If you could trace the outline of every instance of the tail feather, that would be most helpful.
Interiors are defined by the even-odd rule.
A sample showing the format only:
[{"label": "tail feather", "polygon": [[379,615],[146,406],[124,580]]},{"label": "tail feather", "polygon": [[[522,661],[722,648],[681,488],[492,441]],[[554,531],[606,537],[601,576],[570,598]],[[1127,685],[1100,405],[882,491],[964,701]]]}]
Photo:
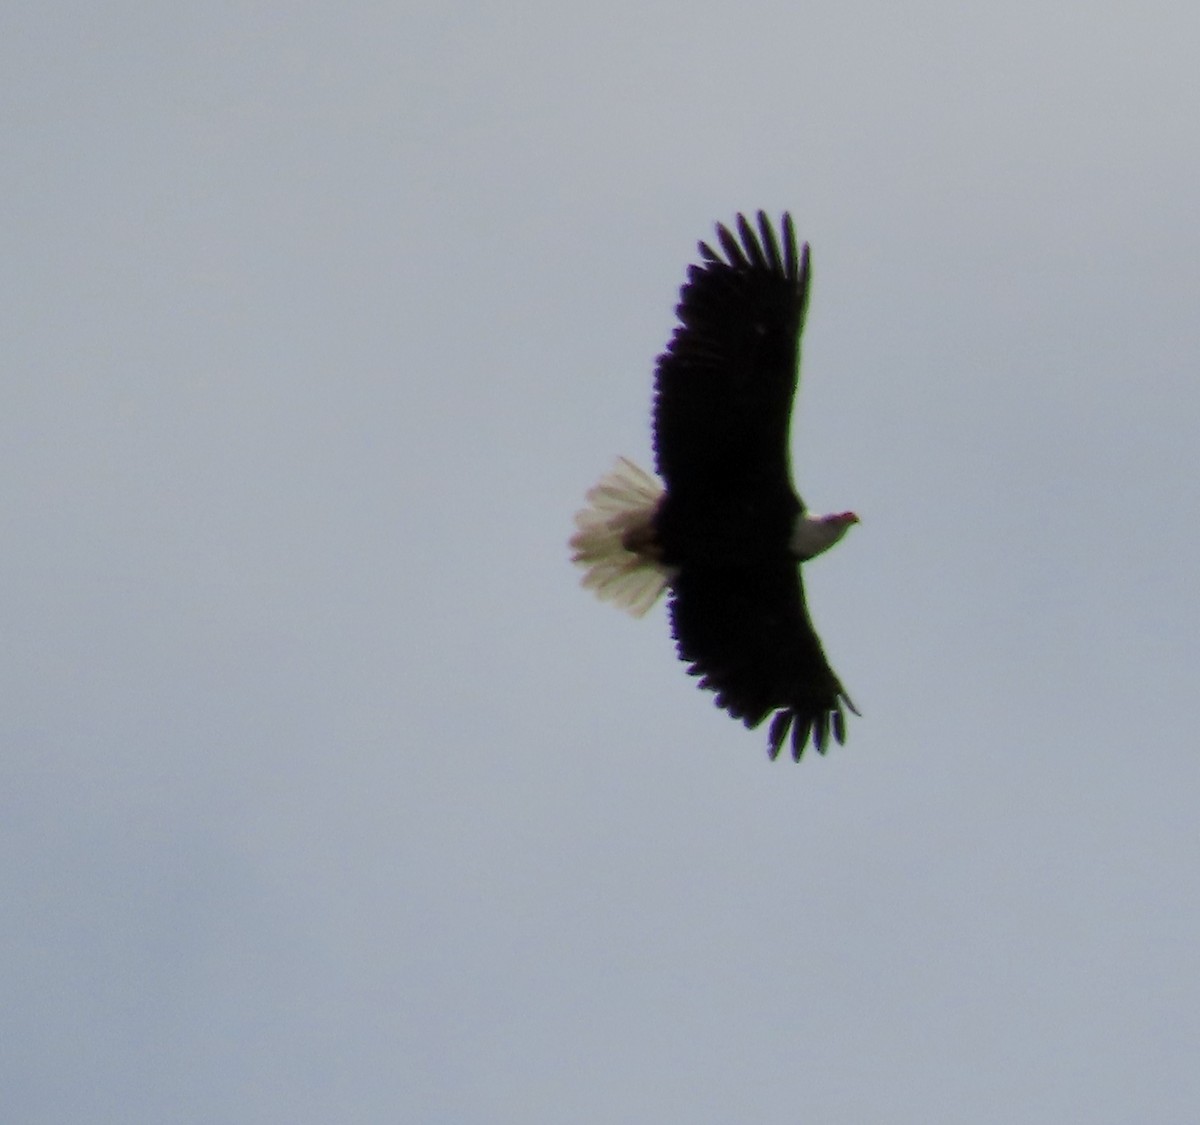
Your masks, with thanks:
[{"label": "tail feather", "polygon": [[581,584],[638,618],[648,612],[668,584],[672,572],[656,558],[653,521],[663,490],[659,481],[622,456],[611,471],[586,494],[590,505],[576,514],[575,521],[578,529],[571,539],[572,561],[586,569]]}]

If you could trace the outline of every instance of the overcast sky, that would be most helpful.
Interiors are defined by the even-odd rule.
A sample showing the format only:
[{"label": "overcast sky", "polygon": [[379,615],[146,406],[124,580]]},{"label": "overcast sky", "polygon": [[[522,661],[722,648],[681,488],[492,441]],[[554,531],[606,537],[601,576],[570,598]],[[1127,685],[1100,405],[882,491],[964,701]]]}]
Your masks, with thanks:
[{"label": "overcast sky", "polygon": [[[1200,762],[1196,734],[1200,480],[1200,12],[1194,3],[703,2],[311,5],[12,3],[0,14],[3,198],[0,417],[0,693],[0,1116],[16,1125],[84,1123],[688,1123],[1193,1123],[1200,1119]],[[816,510],[856,509],[863,523],[806,571],[811,607],[831,660],[863,713],[828,757],[770,763],[764,740],[719,712],[675,660],[663,608],[636,623],[580,591],[565,544],[584,492],[620,452],[650,464],[650,375],[696,242],[741,210],[792,211],[815,270],[793,444],[799,487]]]}]

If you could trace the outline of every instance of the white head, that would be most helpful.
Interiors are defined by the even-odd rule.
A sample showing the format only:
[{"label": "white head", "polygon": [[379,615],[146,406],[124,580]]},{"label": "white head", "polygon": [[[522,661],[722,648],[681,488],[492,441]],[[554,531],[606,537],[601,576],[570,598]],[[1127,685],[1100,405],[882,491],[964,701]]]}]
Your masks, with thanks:
[{"label": "white head", "polygon": [[818,517],[804,516],[797,520],[794,528],[791,545],[793,553],[802,561],[810,559],[832,547],[844,536],[851,526],[861,521],[854,512],[842,512]]}]

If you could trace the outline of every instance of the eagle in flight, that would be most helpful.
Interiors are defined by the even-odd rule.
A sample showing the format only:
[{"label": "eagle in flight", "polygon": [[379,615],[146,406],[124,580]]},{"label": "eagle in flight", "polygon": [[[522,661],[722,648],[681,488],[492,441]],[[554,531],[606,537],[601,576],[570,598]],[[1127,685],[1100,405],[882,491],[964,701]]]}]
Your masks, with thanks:
[{"label": "eagle in flight", "polygon": [[678,656],[722,709],[752,729],[769,719],[768,748],[774,760],[787,742],[797,762],[810,742],[820,754],[846,737],[846,710],[859,714],[826,658],[808,613],[800,566],[834,546],[859,519],[852,511],[818,516],[809,513],[790,479],[789,429],[810,280],[809,246],[798,248],[791,216],[784,213],[780,240],[764,212],[759,211],[756,228],[740,214],[733,230],[717,224],[718,252],[704,241],[681,289],[677,327],[656,366],[653,427],[657,479],[624,458],[587,494],[588,506],[577,514],[572,560],[585,569],[583,584],[637,617],[645,614],[666,589]]}]

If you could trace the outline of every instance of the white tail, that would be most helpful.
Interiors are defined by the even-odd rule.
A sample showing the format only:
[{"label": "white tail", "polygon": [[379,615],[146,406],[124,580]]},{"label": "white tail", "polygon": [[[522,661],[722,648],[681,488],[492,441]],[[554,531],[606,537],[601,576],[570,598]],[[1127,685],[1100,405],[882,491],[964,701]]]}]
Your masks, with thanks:
[{"label": "white tail", "polygon": [[671,571],[656,558],[653,519],[664,489],[657,480],[623,456],[611,472],[602,478],[586,495],[590,505],[574,516],[578,531],[571,537],[572,561],[587,569],[581,583],[603,600],[607,600],[635,616],[643,616],[661,595],[671,576]]}]

